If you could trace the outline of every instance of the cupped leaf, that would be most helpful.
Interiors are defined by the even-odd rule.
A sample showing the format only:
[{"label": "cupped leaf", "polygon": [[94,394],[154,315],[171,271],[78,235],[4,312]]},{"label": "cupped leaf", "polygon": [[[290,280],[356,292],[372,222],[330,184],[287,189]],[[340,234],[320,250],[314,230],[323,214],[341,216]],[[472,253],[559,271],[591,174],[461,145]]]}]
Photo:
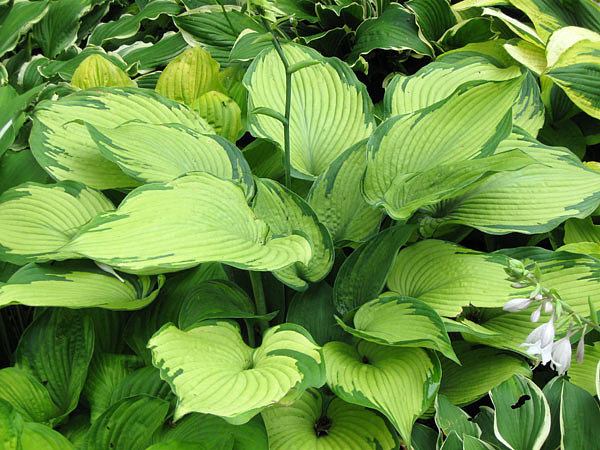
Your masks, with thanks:
[{"label": "cupped leaf", "polygon": [[0,227],[3,231],[0,237],[0,253],[3,259],[21,264],[28,261],[46,261],[52,259],[66,259],[76,256],[71,252],[62,250],[80,228],[97,215],[114,209],[112,203],[101,193],[78,183],[66,181],[53,184],[26,183],[13,188],[0,195]]},{"label": "cupped leaf", "polygon": [[580,363],[578,362],[571,365],[568,372],[569,378],[572,384],[584,389],[593,396],[594,395],[598,395],[597,391],[598,369],[600,365],[600,343],[596,342],[591,345],[585,345],[584,349],[585,355],[584,360]]},{"label": "cupped leaf", "polygon": [[77,92],[55,101],[44,101],[39,104],[34,114],[30,143],[33,154],[42,167],[55,178],[61,180],[65,179],[79,181],[91,187],[102,189],[132,187],[138,185],[136,181],[122,172],[117,165],[103,157],[92,139],[84,122],[88,123],[95,127],[115,127],[131,120],[137,120],[150,123],[174,123],[184,125],[201,133],[210,131],[210,126],[198,115],[184,106],[160,96],[150,91],[136,88],[98,88]]},{"label": "cupped leaf", "polygon": [[256,216],[247,204],[243,190],[232,182],[219,179],[206,173],[194,173],[169,182],[149,184],[136,189],[130,193],[115,212],[98,216],[84,228],[68,245],[67,249],[126,272],[142,274],[169,272],[191,267],[203,262],[218,261],[242,268],[256,270],[276,270],[298,261],[308,262],[311,254],[310,243],[299,235],[270,238],[268,226]]},{"label": "cupped leaf", "polygon": [[115,310],[133,310],[145,307],[155,299],[165,278],[159,277],[157,282],[146,276],[137,277],[131,276],[125,276],[120,279],[90,262],[68,261],[54,264],[30,264],[23,267],[8,279],[7,283],[0,286],[0,306],[15,304],[42,307],[52,306],[56,307],[79,308],[96,307]]},{"label": "cupped leaf", "polygon": [[400,225],[385,229],[355,250],[344,262],[338,272],[334,286],[334,303],[338,312],[344,315],[378,296],[381,292],[401,246],[409,240],[416,228],[411,225]]},{"label": "cupped leaf", "polygon": [[152,435],[162,424],[169,410],[169,402],[150,396],[141,395],[125,399],[113,405],[92,424],[86,436],[82,450],[90,450],[110,448],[116,450],[145,450],[151,442]]},{"label": "cupped leaf", "polygon": [[15,48],[24,34],[43,18],[48,11],[49,5],[49,1],[45,0],[41,1],[32,1],[24,0],[13,3],[8,7],[8,11],[4,14],[1,21],[0,36],[0,57]]},{"label": "cupped leaf", "polygon": [[323,450],[392,450],[398,448],[398,444],[394,435],[382,417],[363,407],[351,404],[337,398],[328,402],[318,390],[310,389],[291,405],[274,405],[264,410],[262,414],[269,437],[269,448],[273,450],[282,450],[292,448],[313,448]]},{"label": "cupped leaf", "polygon": [[46,423],[50,422],[54,418],[59,416],[60,412],[58,408],[54,403],[47,389],[38,379],[28,372],[15,367],[8,367],[0,370],[0,399],[10,403],[21,416],[27,421]]},{"label": "cupped leaf", "polygon": [[71,84],[76,87],[82,89],[86,89],[100,87],[128,87],[137,85],[129,77],[126,73],[107,59],[98,54],[89,56],[81,62],[73,74],[71,80]]},{"label": "cupped leaf", "polygon": [[312,186],[307,198],[308,203],[313,209],[321,222],[327,227],[335,244],[343,244],[349,242],[362,242],[377,232],[382,216],[382,212],[370,206],[365,200],[361,190],[361,183],[366,167],[366,141],[361,141],[353,146],[336,158],[325,172],[318,177]]},{"label": "cupped leaf", "polygon": [[178,398],[175,414],[176,420],[191,412],[201,412],[220,416],[234,424],[242,424],[247,422],[264,408],[281,400],[292,400],[309,387],[319,387],[325,382],[320,349],[304,329],[292,324],[279,325],[269,329],[264,335],[261,347],[254,349],[245,344],[237,327],[229,322],[216,322],[183,331],[172,325],[167,325],[157,332],[148,343],[153,355],[153,364],[161,370],[161,377],[168,382]]},{"label": "cupped leaf", "polygon": [[495,408],[494,423],[495,434],[499,441],[509,448],[516,448],[526,450],[540,450],[550,431],[550,409],[547,401],[541,389],[530,380],[522,376],[514,376],[491,390],[490,396]]},{"label": "cupped leaf", "polygon": [[344,401],[378,410],[386,416],[400,434],[406,444],[410,448],[412,427],[416,419],[426,411],[433,401],[440,383],[441,371],[437,357],[423,349],[413,348],[399,348],[378,345],[367,341],[359,341],[356,346],[338,342],[329,342],[323,348],[323,352],[327,375],[327,383],[334,393]]},{"label": "cupped leaf", "polygon": [[135,121],[131,121],[113,128],[87,125],[91,137],[104,157],[113,162],[126,174],[134,179],[147,183],[169,181],[189,172],[206,172],[220,178],[234,181],[240,184],[250,197],[255,187],[250,169],[240,150],[229,142],[218,136],[203,134],[183,125],[175,124],[155,124]]},{"label": "cupped leaf", "polygon": [[192,47],[182,53],[171,61],[161,74],[156,86],[156,90],[159,94],[190,106],[202,95],[210,91],[218,89],[220,85],[218,76],[219,70],[219,65],[211,56],[207,51],[200,47]]},{"label": "cupped leaf", "polygon": [[[369,136],[372,132],[374,119],[371,113],[371,102],[365,88],[346,64],[334,58],[325,58],[312,49],[295,44],[285,44],[283,48],[289,65],[312,60],[317,64],[304,67],[292,74],[290,133],[292,166],[298,176],[313,178],[324,172],[337,156],[352,145]],[[244,83],[249,93],[249,113],[255,108],[269,108],[283,116],[285,108],[285,72],[283,64],[275,50],[264,52],[253,61],[244,78]],[[284,141],[283,126],[277,119],[260,114],[249,114],[249,130],[253,135],[275,141],[283,147]]]},{"label": "cupped leaf", "polygon": [[377,298],[362,305],[356,312],[353,319],[354,328],[347,325],[338,318],[338,324],[346,331],[359,338],[380,344],[401,347],[422,347],[434,349],[440,352],[450,359],[458,362],[441,317],[432,308],[422,301],[413,298],[390,293],[385,293]]},{"label": "cupped leaf", "polygon": [[16,353],[16,366],[32,374],[46,387],[54,403],[62,414],[66,415],[76,407],[79,401],[79,397],[84,385],[94,346],[94,334],[93,325],[89,317],[76,311],[65,309],[48,309],[36,318],[24,332],[19,343]]},{"label": "cupped leaf", "polygon": [[364,181],[364,192],[368,202],[376,206],[384,206],[389,214],[395,218],[406,219],[405,215],[395,216],[395,202],[388,199],[417,173],[425,171],[439,165],[467,160],[492,154],[499,141],[510,133],[511,110],[520,88],[521,78],[511,80],[502,82],[490,82],[472,86],[465,85],[445,100],[414,113],[394,117],[384,122],[375,132],[368,142],[367,168]]},{"label": "cupped leaf", "polygon": [[305,237],[311,245],[312,256],[307,263],[299,262],[289,267],[275,271],[274,275],[281,281],[294,289],[303,290],[308,287],[308,282],[317,282],[324,278],[329,272],[333,264],[334,256],[333,242],[327,229],[318,219],[317,215],[312,209],[300,196],[273,180],[267,179],[256,179],[257,193],[254,199],[253,210],[257,217],[265,222],[269,227],[271,237],[284,236],[290,237],[295,234],[299,234]]},{"label": "cupped leaf", "polygon": [[241,111],[239,106],[233,99],[222,93],[214,90],[200,95],[190,106],[199,113],[209,124],[215,131],[219,135],[233,142],[237,141],[240,136],[243,129]]}]

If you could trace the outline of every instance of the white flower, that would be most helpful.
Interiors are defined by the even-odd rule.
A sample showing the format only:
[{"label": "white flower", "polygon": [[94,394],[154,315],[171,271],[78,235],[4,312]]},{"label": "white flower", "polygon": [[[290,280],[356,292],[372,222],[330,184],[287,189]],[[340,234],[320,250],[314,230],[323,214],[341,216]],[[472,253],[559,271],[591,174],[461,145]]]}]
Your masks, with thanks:
[{"label": "white flower", "polygon": [[535,323],[539,321],[541,314],[541,306],[534,310],[530,317],[531,322]]},{"label": "white flower", "polygon": [[548,322],[537,327],[527,336],[525,343],[521,344],[522,346],[527,347],[526,351],[529,355],[541,357],[542,364],[546,364],[551,361],[551,353],[553,346],[553,342],[555,334],[553,317]]},{"label": "white flower", "polygon": [[548,314],[552,312],[554,309],[553,305],[551,301],[545,301],[544,303],[543,301],[544,311],[544,312]]},{"label": "white flower", "polygon": [[585,353],[585,342],[582,335],[582,337],[579,342],[577,347],[576,358],[578,363],[582,363],[584,359]]},{"label": "white flower", "polygon": [[563,375],[569,368],[571,363],[572,351],[569,335],[568,335],[555,342],[552,348],[551,357],[551,365],[553,369],[557,371],[559,375]]},{"label": "white flower", "polygon": [[504,310],[508,312],[517,312],[526,309],[532,303],[532,299],[528,298],[516,298],[508,301],[503,307]]}]

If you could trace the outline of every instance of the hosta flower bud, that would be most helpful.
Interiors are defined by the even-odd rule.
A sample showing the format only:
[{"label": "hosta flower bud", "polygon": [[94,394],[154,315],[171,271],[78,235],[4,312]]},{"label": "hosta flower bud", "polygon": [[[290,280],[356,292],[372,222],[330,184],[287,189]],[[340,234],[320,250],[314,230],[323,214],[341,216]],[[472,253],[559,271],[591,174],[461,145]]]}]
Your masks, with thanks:
[{"label": "hosta flower bud", "polygon": [[551,365],[553,369],[557,371],[559,375],[563,375],[569,368],[571,363],[572,351],[570,340],[568,335],[555,342],[551,353]]},{"label": "hosta flower bud", "polygon": [[584,359],[585,355],[585,341],[582,334],[582,336],[578,343],[576,354],[576,358],[578,363],[582,363]]},{"label": "hosta flower bud", "polygon": [[503,310],[510,312],[516,312],[521,311],[529,307],[532,301],[530,298],[516,298],[510,300],[503,306]]},{"label": "hosta flower bud", "polygon": [[541,314],[541,306],[534,310],[530,317],[531,322],[533,322],[535,323],[539,321]]}]

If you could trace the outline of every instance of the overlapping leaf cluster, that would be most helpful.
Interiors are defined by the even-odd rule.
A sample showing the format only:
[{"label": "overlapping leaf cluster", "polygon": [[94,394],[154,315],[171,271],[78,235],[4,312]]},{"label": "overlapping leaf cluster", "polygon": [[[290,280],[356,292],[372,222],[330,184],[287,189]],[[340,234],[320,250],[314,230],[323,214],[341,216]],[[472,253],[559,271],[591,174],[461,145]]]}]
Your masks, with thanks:
[{"label": "overlapping leaf cluster", "polygon": [[[534,306],[514,314],[501,309],[507,302],[530,294],[504,272],[511,258],[537,269],[545,288],[555,290],[574,313],[598,325],[600,301],[600,168],[596,151],[600,141],[600,8],[594,0],[408,0],[328,0],[220,2],[197,0],[0,0],[0,337],[4,369],[0,369],[0,449],[124,449],[363,450],[596,449],[600,413],[600,341],[596,331],[572,339],[585,339],[585,360],[556,379],[520,346],[537,324],[530,319]],[[556,332],[567,334],[567,321]]]}]

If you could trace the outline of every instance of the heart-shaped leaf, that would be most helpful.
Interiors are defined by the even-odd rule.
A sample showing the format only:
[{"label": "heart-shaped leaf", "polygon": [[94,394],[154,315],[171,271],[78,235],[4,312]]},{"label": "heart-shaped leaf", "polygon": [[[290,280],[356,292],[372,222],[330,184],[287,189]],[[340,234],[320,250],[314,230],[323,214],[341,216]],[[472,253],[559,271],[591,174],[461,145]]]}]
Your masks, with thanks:
[{"label": "heart-shaped leaf", "polygon": [[72,85],[80,89],[86,89],[100,87],[127,87],[136,86],[136,83],[132,81],[126,73],[107,59],[97,54],[86,57],[77,68],[73,74],[71,81]]}]

